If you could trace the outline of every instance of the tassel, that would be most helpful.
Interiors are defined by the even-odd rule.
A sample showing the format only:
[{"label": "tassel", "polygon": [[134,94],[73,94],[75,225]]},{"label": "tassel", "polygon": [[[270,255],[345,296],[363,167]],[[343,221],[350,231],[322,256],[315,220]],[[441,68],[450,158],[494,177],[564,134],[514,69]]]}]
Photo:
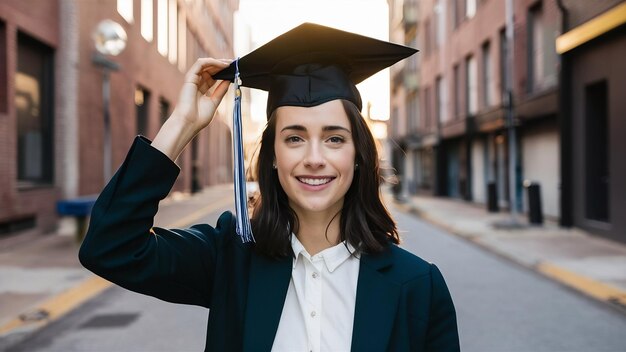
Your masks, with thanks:
[{"label": "tassel", "polygon": [[241,99],[240,80],[238,64],[239,58],[236,59],[235,66],[235,77],[234,81],[235,87],[235,99],[233,115],[233,141],[234,163],[234,179],[235,201],[235,206],[237,222],[236,227],[236,232],[241,238],[243,243],[255,241],[252,232],[250,221],[248,214],[247,195],[247,190],[245,176],[245,169],[243,153],[242,125],[241,112]]}]

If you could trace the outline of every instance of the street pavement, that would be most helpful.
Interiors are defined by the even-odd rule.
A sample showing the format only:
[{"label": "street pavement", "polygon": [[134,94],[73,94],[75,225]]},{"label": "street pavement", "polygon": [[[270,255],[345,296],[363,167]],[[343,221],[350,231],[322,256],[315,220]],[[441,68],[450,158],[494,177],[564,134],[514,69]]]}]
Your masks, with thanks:
[{"label": "street pavement", "polygon": [[[547,223],[543,227],[524,226],[514,229],[498,229],[492,225],[506,220],[510,217],[505,213],[489,214],[481,207],[461,201],[426,197],[412,197],[404,203],[390,205],[395,209],[408,214],[416,214],[431,223],[468,241],[538,273],[597,301],[620,314],[626,314],[626,246],[596,237],[582,231],[560,229],[555,224]],[[108,283],[95,277],[80,266],[76,258],[78,246],[73,236],[29,234],[22,238],[0,239],[0,350],[24,340],[37,331],[75,310],[110,287]],[[229,208],[232,203],[232,185],[207,188],[194,196],[176,194],[162,202],[155,222],[157,226],[182,227],[200,220],[208,213]],[[523,224],[526,220],[520,217],[519,222]]]},{"label": "street pavement", "polygon": [[626,312],[626,245],[597,236],[578,229],[567,229],[559,227],[555,222],[546,221],[540,226],[529,224],[525,216],[516,216],[514,223],[518,226],[509,226],[513,217],[507,212],[490,213],[482,206],[455,199],[419,196],[411,197],[398,207],[417,215],[423,219],[488,250],[542,274],[571,288]]}]

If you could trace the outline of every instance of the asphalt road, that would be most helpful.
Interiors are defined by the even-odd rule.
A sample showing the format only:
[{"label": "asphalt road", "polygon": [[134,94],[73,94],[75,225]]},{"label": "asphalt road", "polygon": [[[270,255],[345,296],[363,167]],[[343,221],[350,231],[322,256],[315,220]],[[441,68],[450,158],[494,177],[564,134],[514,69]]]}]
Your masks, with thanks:
[{"label": "asphalt road", "polygon": [[[485,251],[464,240],[440,230],[410,215],[396,212],[395,216],[402,233],[405,248],[429,261],[436,263],[443,273],[451,291],[457,310],[462,350],[486,352],[529,351],[535,352],[546,351],[626,351],[626,315],[622,312],[586,297],[527,269]],[[117,287],[113,287],[74,311],[8,351],[56,351],[60,352],[85,351],[201,351],[204,346],[208,311],[202,308],[170,304],[133,293]],[[221,211],[217,211],[201,220],[213,224]]]}]

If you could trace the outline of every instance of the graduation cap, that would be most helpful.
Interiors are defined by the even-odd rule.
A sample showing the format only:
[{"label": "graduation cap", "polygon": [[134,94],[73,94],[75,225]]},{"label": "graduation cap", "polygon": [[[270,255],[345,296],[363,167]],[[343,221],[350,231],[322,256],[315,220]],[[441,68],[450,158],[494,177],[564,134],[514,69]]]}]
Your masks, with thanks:
[{"label": "graduation cap", "polygon": [[416,49],[332,28],[310,23],[305,23],[279,36],[243,57],[236,60],[228,67],[214,75],[215,79],[231,81],[235,83],[236,95],[233,116],[233,147],[235,155],[234,167],[235,171],[235,204],[237,216],[237,232],[245,242],[254,241],[248,217],[243,160],[243,152],[241,132],[240,85],[268,91],[267,118],[269,119],[276,108],[283,106],[294,106],[309,107],[316,106],[335,99],[342,99],[352,102],[361,110],[363,105],[356,85],[377,72],[415,53]]}]

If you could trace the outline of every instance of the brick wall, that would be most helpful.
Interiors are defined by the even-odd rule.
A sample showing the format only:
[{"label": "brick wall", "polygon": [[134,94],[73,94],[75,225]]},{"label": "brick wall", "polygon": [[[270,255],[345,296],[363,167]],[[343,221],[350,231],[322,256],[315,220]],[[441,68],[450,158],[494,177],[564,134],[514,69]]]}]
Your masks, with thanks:
[{"label": "brick wall", "polygon": [[[443,117],[444,121],[452,122],[456,119],[465,117],[466,96],[466,72],[465,61],[467,57],[472,56],[476,61],[477,66],[478,96],[478,112],[501,104],[501,97],[496,93],[491,107],[483,106],[482,57],[482,45],[489,40],[493,77],[496,81],[496,90],[499,91],[502,81],[499,68],[500,56],[499,34],[501,29],[505,27],[504,0],[488,0],[478,2],[475,16],[461,21],[455,30],[452,3],[446,1],[445,14],[445,36],[442,45],[434,48],[430,54],[422,57],[423,61],[420,67],[422,98],[422,115],[431,119],[430,126],[431,131],[435,126],[436,102],[436,77],[442,77],[445,81],[448,104],[447,115]],[[435,16],[434,7],[436,3],[434,0],[425,0],[420,3],[420,18],[418,32],[421,37],[420,43],[424,44],[426,40],[425,36],[428,32],[425,28],[428,22],[433,22]],[[460,75],[460,112],[459,116],[454,116],[454,99],[455,95],[454,70],[455,65],[459,65]],[[432,29],[430,42],[435,43],[435,35]],[[426,87],[430,89],[428,96],[423,93]],[[425,100],[429,98],[429,105]]]},{"label": "brick wall", "polygon": [[0,94],[2,98],[0,105],[0,224],[25,217],[36,216],[36,223],[39,230],[46,231],[54,227],[55,217],[54,204],[58,191],[54,185],[32,187],[17,186],[17,131],[16,110],[14,104],[15,89],[14,84],[17,62],[17,32],[25,33],[55,50],[58,45],[58,1],[54,0],[38,2],[38,6],[32,6],[31,2],[16,0],[3,0],[0,4],[0,19],[3,28],[0,33],[3,37],[0,41],[0,67],[3,71],[0,75],[2,82]]}]

